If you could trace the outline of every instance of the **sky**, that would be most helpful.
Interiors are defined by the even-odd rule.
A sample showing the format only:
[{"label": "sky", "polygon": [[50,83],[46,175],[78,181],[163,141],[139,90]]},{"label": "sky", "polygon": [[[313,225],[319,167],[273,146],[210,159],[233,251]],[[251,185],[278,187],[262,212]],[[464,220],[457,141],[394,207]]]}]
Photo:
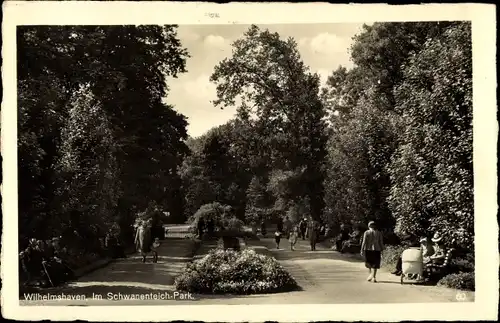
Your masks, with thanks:
[{"label": "sky", "polygon": [[[191,57],[187,59],[186,67],[187,71],[176,78],[169,78],[167,82],[170,90],[166,100],[168,104],[172,104],[176,110],[187,117],[188,124],[188,134],[193,137],[198,137],[213,127],[223,124],[235,116],[236,108],[227,108],[222,110],[213,106],[211,101],[216,99],[215,85],[208,80],[215,66],[223,59],[231,56],[231,43],[242,36],[251,25],[179,25],[178,30],[178,36],[184,46],[188,51]],[[293,37],[298,44],[299,51],[305,64],[309,66],[312,72],[317,72],[321,77],[323,84],[331,72],[341,66],[352,67],[349,57],[349,49],[354,35],[360,32],[362,24],[338,24],[305,24],[271,25],[258,25],[260,29],[268,29],[272,32],[278,32],[282,38]]]}]

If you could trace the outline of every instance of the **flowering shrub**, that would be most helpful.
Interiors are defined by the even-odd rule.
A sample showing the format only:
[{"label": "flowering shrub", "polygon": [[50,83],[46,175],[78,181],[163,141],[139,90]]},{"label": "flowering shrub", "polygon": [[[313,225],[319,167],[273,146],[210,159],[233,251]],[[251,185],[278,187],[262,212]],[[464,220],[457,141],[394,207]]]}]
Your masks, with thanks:
[{"label": "flowering shrub", "polygon": [[450,274],[444,277],[439,281],[437,285],[455,289],[475,291],[475,276],[474,272],[463,272],[459,273]]},{"label": "flowering shrub", "polygon": [[184,272],[175,279],[176,290],[207,294],[256,294],[289,291],[297,288],[297,283],[293,278],[274,258],[259,254],[252,250],[247,249],[241,252],[217,249],[212,251],[207,255],[201,259],[189,264]]}]

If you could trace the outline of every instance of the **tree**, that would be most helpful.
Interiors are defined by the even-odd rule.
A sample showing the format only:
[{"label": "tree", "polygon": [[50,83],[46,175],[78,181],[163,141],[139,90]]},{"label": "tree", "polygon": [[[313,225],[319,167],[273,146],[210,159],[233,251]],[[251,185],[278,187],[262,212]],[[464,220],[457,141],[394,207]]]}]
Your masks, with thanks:
[{"label": "tree", "polygon": [[223,224],[233,217],[232,209],[231,206],[222,204],[217,202],[209,203],[203,205],[189,218],[188,223],[196,226],[199,220],[202,219],[206,222],[212,220],[217,227],[221,228]]},{"label": "tree", "polygon": [[354,64],[362,69],[363,76],[370,84],[374,86],[380,101],[385,103],[385,109],[393,110],[395,103],[393,91],[394,86],[400,83],[403,77],[402,67],[413,53],[420,51],[424,43],[429,39],[441,34],[443,30],[451,24],[450,22],[393,22],[389,23],[375,23],[371,26],[363,25],[364,31],[353,38],[354,42],[351,48],[351,57]]},{"label": "tree", "polygon": [[[60,204],[59,218],[54,218],[50,226],[57,235],[58,224],[68,228],[80,227],[88,223],[94,224],[106,231],[117,221],[115,211],[120,192],[120,181],[117,165],[115,139],[111,130],[109,121],[98,100],[89,92],[87,87],[82,87],[79,91],[75,92],[71,101],[69,111],[69,116],[61,132],[61,138],[60,157],[56,165],[56,172],[59,182],[56,202]],[[76,218],[65,219],[63,215],[71,213],[80,217]]]},{"label": "tree", "polygon": [[269,197],[267,196],[266,187],[263,182],[263,179],[261,179],[254,175],[248,187],[246,194],[246,202],[245,219],[247,223],[256,223],[265,218],[266,214],[266,210],[269,206]]},{"label": "tree", "polygon": [[440,34],[450,23],[426,23],[376,23],[371,26],[364,26],[364,30],[353,38],[354,42],[351,49],[351,58],[355,65],[353,69],[338,68],[328,79],[326,88],[322,90],[322,99],[330,113],[329,176],[326,182],[327,217],[334,223],[349,222],[352,218],[357,221],[376,220],[383,228],[392,229],[394,225],[394,218],[387,202],[392,183],[388,166],[398,145],[404,125],[401,119],[401,111],[397,109],[393,91],[402,82],[404,66],[409,62],[411,56],[421,50],[426,40]]},{"label": "tree", "polygon": [[269,157],[267,161],[271,168],[289,170],[305,167],[304,186],[312,202],[313,216],[319,219],[323,206],[323,191],[322,184],[326,137],[324,133],[324,108],[319,98],[319,76],[310,73],[300,58],[296,43],[293,39],[281,40],[279,34],[261,30],[253,24],[242,38],[233,43],[233,56],[224,60],[215,67],[211,80],[217,84],[217,99],[214,104],[223,108],[236,105],[236,101],[242,102],[238,106],[238,119],[243,120],[253,120],[254,128],[259,135],[253,138],[258,140],[259,148]]},{"label": "tree", "polygon": [[[83,84],[99,104],[99,110],[105,115],[107,127],[112,135],[98,138],[113,138],[113,151],[120,180],[111,185],[120,192],[117,205],[112,212],[120,215],[119,220],[125,236],[130,238],[134,209],[145,208],[151,198],[166,205],[179,205],[176,189],[164,183],[178,184],[177,169],[187,151],[184,141],[187,136],[185,118],[163,102],[167,92],[166,78],[185,71],[185,60],[188,56],[177,38],[175,26],[26,26],[18,29],[17,38],[18,49],[19,127],[19,174],[20,198],[19,202],[21,236],[47,236],[45,224],[53,220],[58,212],[63,216],[64,212],[53,204],[64,204],[63,197],[55,195],[68,189],[65,183],[56,180],[58,175],[55,171],[60,155],[72,153],[81,156],[78,143],[70,145],[71,149],[65,150],[63,141],[77,136],[70,135],[75,124],[70,121],[70,103]],[[97,117],[96,122],[105,122]],[[92,200],[89,195],[85,200]]]},{"label": "tree", "polygon": [[403,115],[406,125],[401,144],[396,153],[390,167],[393,184],[390,199],[390,205],[398,221],[398,230],[403,233],[414,232],[423,234],[438,231],[444,233],[448,242],[455,238],[462,245],[472,249],[473,237],[473,178],[472,155],[472,59],[470,23],[456,23],[445,30],[441,36],[427,40],[421,52],[412,56],[404,71],[404,81],[395,91],[397,103],[396,109]]}]

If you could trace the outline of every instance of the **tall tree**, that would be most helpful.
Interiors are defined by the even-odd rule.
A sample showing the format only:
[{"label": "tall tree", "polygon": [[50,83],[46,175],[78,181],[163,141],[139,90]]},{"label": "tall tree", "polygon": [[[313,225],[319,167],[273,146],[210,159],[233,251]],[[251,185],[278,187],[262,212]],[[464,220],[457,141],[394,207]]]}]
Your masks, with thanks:
[{"label": "tall tree", "polygon": [[[53,233],[61,234],[67,230],[87,224],[94,224],[100,227],[109,228],[117,222],[115,210],[120,192],[120,181],[117,167],[115,139],[111,130],[109,121],[99,102],[86,87],[82,87],[79,91],[75,92],[68,111],[69,115],[61,134],[60,158],[56,164],[56,169],[58,177],[58,197],[51,203],[55,209],[61,208],[57,218],[53,216],[49,226]],[[78,218],[64,219],[65,214],[79,215]],[[58,228],[58,222],[62,227]]]},{"label": "tall tree", "polygon": [[306,167],[303,185],[312,202],[312,212],[314,217],[319,218],[323,208],[323,162],[325,153],[324,108],[319,98],[319,76],[310,73],[300,58],[296,42],[292,39],[282,40],[279,34],[261,30],[253,24],[242,38],[234,42],[232,57],[224,60],[217,65],[210,79],[217,84],[218,99],[214,102],[216,106],[226,107],[235,105],[238,100],[242,103],[238,105],[238,117],[243,120],[253,119],[261,140],[259,140],[260,149],[266,151],[269,156],[268,163],[274,168],[292,170]]},{"label": "tall tree", "polygon": [[427,233],[434,231],[442,231],[448,241],[455,239],[464,246],[472,247],[473,239],[473,178],[472,155],[472,64],[471,29],[470,23],[455,23],[444,31],[440,36],[428,40],[421,51],[412,56],[410,61],[404,70],[402,83],[395,91],[397,104],[396,108],[404,117],[405,127],[400,146],[395,155],[390,168],[393,184],[390,200],[391,208],[398,219],[398,230],[404,233],[410,232]]},{"label": "tall tree", "polygon": [[450,23],[436,23],[376,23],[371,26],[364,26],[364,30],[353,38],[354,42],[351,49],[351,58],[356,67],[350,70],[343,68],[334,71],[327,81],[327,86],[322,92],[322,98],[331,115],[329,173],[327,192],[328,216],[337,223],[351,219],[376,219],[383,227],[391,229],[395,223],[387,201],[391,187],[390,174],[387,167],[395,150],[398,146],[401,132],[404,126],[401,122],[401,112],[397,108],[393,90],[403,81],[403,70],[412,55],[420,51],[426,41],[440,34]]},{"label": "tall tree", "polygon": [[60,153],[62,130],[68,123],[70,102],[73,93],[77,92],[82,85],[88,86],[88,90],[95,97],[107,119],[115,142],[117,167],[120,172],[120,196],[116,212],[123,214],[121,223],[123,228],[130,228],[130,213],[133,207],[145,207],[149,199],[160,200],[165,198],[165,183],[171,180],[175,183],[176,170],[187,150],[185,144],[187,124],[184,117],[162,102],[167,93],[166,78],[185,71],[185,61],[187,54],[177,38],[175,26],[32,26],[18,28],[17,39],[18,51],[19,123],[19,163],[20,199],[20,228],[25,234],[36,235],[44,225],[33,225],[35,218],[50,218],[55,211],[50,202],[57,198],[58,191],[55,169]]}]

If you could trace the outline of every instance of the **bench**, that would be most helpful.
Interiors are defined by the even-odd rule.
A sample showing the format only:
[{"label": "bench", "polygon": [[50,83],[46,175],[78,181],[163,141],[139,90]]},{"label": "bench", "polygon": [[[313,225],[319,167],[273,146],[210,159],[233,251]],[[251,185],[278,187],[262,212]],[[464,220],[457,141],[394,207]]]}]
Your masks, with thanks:
[{"label": "bench", "polygon": [[351,240],[347,240],[342,243],[342,247],[340,251],[342,253],[350,253],[355,254],[360,253],[361,249],[361,244]]},{"label": "bench", "polygon": [[447,251],[443,264],[427,263],[424,269],[424,276],[429,279],[434,280],[438,280],[448,274],[450,270],[450,266],[453,259],[455,249],[451,248]]}]

